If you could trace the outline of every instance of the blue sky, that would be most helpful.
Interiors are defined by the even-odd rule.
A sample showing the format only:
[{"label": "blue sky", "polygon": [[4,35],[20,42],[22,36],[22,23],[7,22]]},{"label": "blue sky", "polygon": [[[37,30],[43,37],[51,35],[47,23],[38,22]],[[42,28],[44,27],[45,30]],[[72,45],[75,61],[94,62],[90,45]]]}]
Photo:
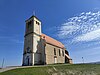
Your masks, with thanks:
[{"label": "blue sky", "polygon": [[87,62],[89,62],[100,61],[100,22],[100,0],[41,0],[43,1],[37,0],[0,0],[0,66],[1,66],[3,58],[5,59],[5,61],[4,65],[6,66],[17,65],[21,65],[22,61],[23,47],[23,43],[25,28],[25,20],[29,18],[33,13],[35,10],[36,15],[42,22],[42,32],[62,42],[66,47],[69,52],[71,57],[72,57],[74,63],[78,63],[82,62],[82,57],[84,57],[84,61]]}]

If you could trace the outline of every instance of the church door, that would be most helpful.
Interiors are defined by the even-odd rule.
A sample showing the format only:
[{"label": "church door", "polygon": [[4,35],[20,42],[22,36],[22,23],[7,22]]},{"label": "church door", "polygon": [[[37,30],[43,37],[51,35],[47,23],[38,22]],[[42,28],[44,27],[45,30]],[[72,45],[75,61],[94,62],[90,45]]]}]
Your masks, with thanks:
[{"label": "church door", "polygon": [[26,59],[27,61],[27,66],[31,65],[30,64],[30,63],[29,59],[30,60],[28,55]]},{"label": "church door", "polygon": [[54,58],[54,63],[57,63],[57,58]]}]

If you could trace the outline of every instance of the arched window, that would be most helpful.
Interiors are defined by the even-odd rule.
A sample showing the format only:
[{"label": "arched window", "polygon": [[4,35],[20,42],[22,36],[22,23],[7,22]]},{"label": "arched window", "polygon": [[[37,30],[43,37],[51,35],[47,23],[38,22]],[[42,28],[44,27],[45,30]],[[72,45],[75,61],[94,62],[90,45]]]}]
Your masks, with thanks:
[{"label": "arched window", "polygon": [[30,47],[27,47],[27,53],[30,53],[31,49],[30,51]]},{"label": "arched window", "polygon": [[56,55],[56,49],[54,47],[54,55]]},{"label": "arched window", "polygon": [[64,51],[62,49],[62,56],[64,56]]},{"label": "arched window", "polygon": [[59,56],[61,56],[61,53],[59,48]]},{"label": "arched window", "polygon": [[36,24],[40,25],[41,24],[37,21],[36,20]]},{"label": "arched window", "polygon": [[26,24],[28,24],[28,28],[30,28],[32,25],[32,21],[30,21]]}]

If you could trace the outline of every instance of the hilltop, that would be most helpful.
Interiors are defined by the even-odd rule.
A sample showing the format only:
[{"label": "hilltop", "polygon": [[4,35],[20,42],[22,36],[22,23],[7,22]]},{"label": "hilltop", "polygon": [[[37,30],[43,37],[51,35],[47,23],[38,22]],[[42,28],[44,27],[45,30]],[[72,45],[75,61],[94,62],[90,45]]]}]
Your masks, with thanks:
[{"label": "hilltop", "polygon": [[56,64],[58,65],[54,65],[40,66],[35,66],[28,68],[19,68],[12,70],[7,71],[2,73],[0,73],[0,75],[100,75],[100,65],[98,64],[74,64],[70,65],[66,64]]}]

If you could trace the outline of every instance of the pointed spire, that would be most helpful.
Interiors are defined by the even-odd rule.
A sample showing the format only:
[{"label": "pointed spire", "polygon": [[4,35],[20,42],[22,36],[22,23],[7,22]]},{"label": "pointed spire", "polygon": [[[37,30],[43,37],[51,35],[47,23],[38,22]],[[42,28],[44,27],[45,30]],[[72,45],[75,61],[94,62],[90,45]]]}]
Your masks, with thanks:
[{"label": "pointed spire", "polygon": [[35,16],[36,16],[35,11],[34,9],[33,14]]}]

